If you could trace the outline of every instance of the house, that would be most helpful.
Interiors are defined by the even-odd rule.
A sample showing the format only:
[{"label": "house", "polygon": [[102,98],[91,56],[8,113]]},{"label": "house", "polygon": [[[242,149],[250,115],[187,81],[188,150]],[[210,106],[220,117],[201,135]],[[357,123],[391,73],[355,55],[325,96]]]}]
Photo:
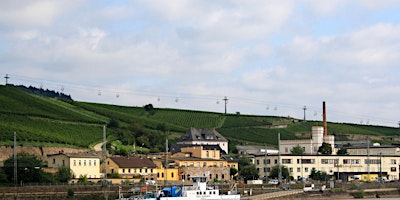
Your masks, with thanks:
[{"label": "house", "polygon": [[133,157],[110,157],[106,159],[106,170],[107,174],[118,174],[122,177],[120,178],[129,179],[153,180],[157,180],[157,166],[153,163],[151,159],[143,156],[137,156]]},{"label": "house", "polygon": [[231,180],[230,169],[232,167],[237,169],[238,164],[236,160],[225,155],[221,157],[219,148],[211,148],[208,146],[194,146],[181,148],[181,152],[172,155],[170,159],[174,161],[174,163],[179,169],[180,180],[190,180],[190,176],[207,176],[208,181],[211,181],[215,179],[220,180],[226,181]]},{"label": "house", "polygon": [[100,167],[100,158],[98,155],[90,153],[65,153],[61,152],[56,154],[48,154],[47,156],[48,168],[54,168],[67,167],[71,169],[73,179],[85,176],[89,179],[93,179],[102,178]]},{"label": "house", "polygon": [[229,153],[228,148],[228,140],[221,135],[220,133],[215,130],[215,128],[211,129],[206,129],[208,128],[201,129],[191,128],[177,140],[177,144],[181,144],[200,145],[219,145],[222,150]]},{"label": "house", "polygon": [[319,147],[322,146],[323,142],[331,144],[332,150],[332,152],[336,152],[334,150],[334,135],[325,135],[324,131],[325,127],[319,126],[313,126],[312,129],[312,138],[310,139],[294,140],[281,140],[280,143],[279,149],[281,152],[281,154],[290,154],[292,149],[297,146],[299,146],[304,149],[303,150],[305,154],[317,154],[318,152]]}]

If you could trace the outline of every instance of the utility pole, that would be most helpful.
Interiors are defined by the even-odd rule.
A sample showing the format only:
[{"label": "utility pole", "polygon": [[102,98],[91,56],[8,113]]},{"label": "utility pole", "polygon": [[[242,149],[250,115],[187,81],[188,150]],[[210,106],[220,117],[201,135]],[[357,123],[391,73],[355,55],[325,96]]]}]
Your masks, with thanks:
[{"label": "utility pole", "polygon": [[225,114],[227,114],[227,104],[229,99],[225,96],[223,100],[224,100],[225,104]]},{"label": "utility pole", "polygon": [[368,137],[367,142],[367,162],[368,160],[367,164],[368,176],[368,182],[370,179],[370,153],[369,148],[370,150],[370,144],[369,144],[370,142]]},{"label": "utility pole", "polygon": [[307,107],[305,106],[303,107],[304,113],[304,123],[306,120],[306,113]]},{"label": "utility pole", "polygon": [[16,143],[16,132],[14,132],[14,146],[13,150],[14,158],[14,186],[17,186],[18,182],[17,181],[17,158]]},{"label": "utility pole", "polygon": [[382,177],[382,152],[380,152],[379,168],[379,182],[382,183],[383,182]]},{"label": "utility pole", "polygon": [[8,83],[8,79],[10,78],[7,73],[5,77],[4,77],[6,80],[6,84],[5,84],[7,87]]},{"label": "utility pole", "polygon": [[103,126],[103,154],[103,182],[104,185],[107,185],[107,173],[106,168],[107,170],[106,161],[107,157],[106,144],[106,126]]},{"label": "utility pole", "polygon": [[280,143],[280,133],[278,133],[278,168],[279,166],[278,170],[279,169],[278,173],[279,171],[278,176],[278,183],[280,184],[282,181],[282,173],[281,158]]},{"label": "utility pole", "polygon": [[264,172],[264,177],[266,180],[267,176],[267,146],[265,143],[265,152],[264,165],[265,165]]},{"label": "utility pole", "polygon": [[167,172],[168,168],[168,139],[166,139],[166,143],[165,156],[166,154],[165,159],[165,172],[164,181],[164,185],[167,185],[167,180],[168,182],[167,177],[168,170]]}]

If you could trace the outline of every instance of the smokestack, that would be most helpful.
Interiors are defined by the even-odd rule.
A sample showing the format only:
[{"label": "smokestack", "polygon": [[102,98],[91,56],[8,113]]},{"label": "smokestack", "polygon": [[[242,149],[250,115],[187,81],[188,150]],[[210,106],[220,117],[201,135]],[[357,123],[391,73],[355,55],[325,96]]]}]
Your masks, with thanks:
[{"label": "smokestack", "polygon": [[328,135],[327,134],[327,127],[326,112],[326,108],[325,101],[323,101],[323,122],[324,132],[324,136]]}]

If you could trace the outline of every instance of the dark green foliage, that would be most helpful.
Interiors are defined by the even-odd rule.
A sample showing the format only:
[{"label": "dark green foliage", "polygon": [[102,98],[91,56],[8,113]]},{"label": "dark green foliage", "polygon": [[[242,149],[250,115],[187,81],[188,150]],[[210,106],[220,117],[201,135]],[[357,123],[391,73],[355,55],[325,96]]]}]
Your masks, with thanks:
[{"label": "dark green foliage", "polygon": [[316,171],[318,170],[312,169],[311,174],[310,173],[309,178],[314,179],[312,180],[328,181],[330,177],[329,176],[326,172]]},{"label": "dark green foliage", "polygon": [[230,170],[230,176],[235,176],[237,174],[238,170],[238,169],[231,167]]},{"label": "dark green foliage", "polygon": [[291,154],[296,155],[303,155],[304,153],[304,149],[299,145],[296,146],[291,149]]},{"label": "dark green foliage", "polygon": [[72,178],[72,176],[70,168],[66,167],[60,167],[56,175],[59,182],[66,183]]},{"label": "dark green foliage", "polygon": [[337,155],[347,155],[348,154],[347,149],[348,148],[341,148],[337,151]]},{"label": "dark green foliage", "polygon": [[239,170],[243,169],[245,167],[250,165],[251,163],[250,159],[244,156],[240,156],[242,157],[239,157],[238,162],[238,166]]},{"label": "dark green foliage", "polygon": [[248,165],[244,167],[240,170],[240,173],[239,171],[240,177],[242,177],[245,181],[249,180],[253,180],[258,179],[259,175],[258,176],[258,171],[255,167],[254,165]]},{"label": "dark green foliage", "polygon": [[[269,178],[277,179],[279,176],[279,165],[274,165],[276,166],[273,166],[270,172]],[[287,167],[283,165],[281,165],[281,168],[282,180],[287,179],[291,178],[290,177],[290,173]]]},{"label": "dark green foliage", "polygon": [[321,146],[319,147],[318,152],[324,155],[331,155],[332,153],[332,148],[331,144],[323,142]]},{"label": "dark green foliage", "polygon": [[[42,168],[43,166],[43,162],[35,156],[27,154],[28,153],[21,153],[17,155],[17,180],[19,184],[22,180],[23,183],[34,183],[41,182],[43,179],[47,179],[43,176],[45,175]],[[10,157],[4,161],[4,172],[8,175],[7,180],[11,183],[15,181],[13,180],[14,174],[14,157]]]},{"label": "dark green foliage", "polygon": [[73,197],[74,195],[74,190],[71,188],[69,188],[67,192],[68,197]]}]

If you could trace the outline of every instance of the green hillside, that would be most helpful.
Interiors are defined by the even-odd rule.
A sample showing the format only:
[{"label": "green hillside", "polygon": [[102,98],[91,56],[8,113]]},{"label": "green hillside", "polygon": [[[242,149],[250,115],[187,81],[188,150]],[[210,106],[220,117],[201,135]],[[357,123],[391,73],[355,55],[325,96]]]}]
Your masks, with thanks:
[{"label": "green hillside", "polygon": [[[107,124],[107,131],[108,141],[119,141],[114,144],[129,146],[136,145],[155,152],[164,150],[166,137],[172,142],[191,127],[202,128],[215,128],[230,141],[230,146],[241,144],[277,145],[277,134],[281,133],[281,139],[309,138],[311,127],[323,123],[315,121],[304,122],[291,118],[283,117],[230,114],[225,115],[221,113],[171,109],[162,109],[150,107],[131,107],[62,100],[25,92],[16,88],[8,86],[0,86],[0,145],[12,145],[13,133],[17,133],[18,144],[28,146],[33,145],[64,146],[81,147],[86,148],[102,140],[102,127]],[[348,124],[329,123],[329,133],[337,135],[337,140],[345,140],[349,135],[370,136],[379,141],[388,143],[400,133],[397,128]],[[116,148],[120,151],[124,150]]]}]

